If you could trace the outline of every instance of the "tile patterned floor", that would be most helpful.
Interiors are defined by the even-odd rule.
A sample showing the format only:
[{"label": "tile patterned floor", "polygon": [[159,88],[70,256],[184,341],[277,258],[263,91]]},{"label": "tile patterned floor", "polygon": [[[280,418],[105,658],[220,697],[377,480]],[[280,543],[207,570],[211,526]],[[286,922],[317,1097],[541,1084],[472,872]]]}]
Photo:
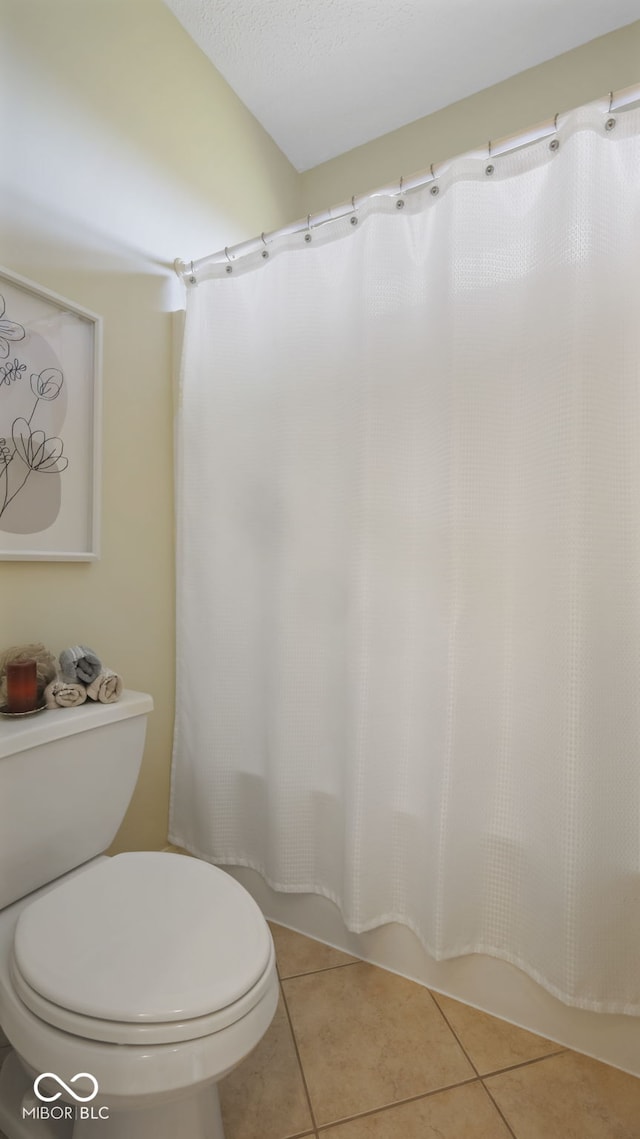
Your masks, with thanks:
[{"label": "tile patterned floor", "polygon": [[272,923],[282,997],[274,1021],[256,1051],[219,1085],[227,1139],[512,1139],[640,1139],[640,1084],[639,1080],[354,958]]},{"label": "tile patterned floor", "polygon": [[273,1023],[257,1050],[219,1086],[227,1139],[491,1139],[640,1139],[640,1080],[565,1049],[553,1043],[272,923],[281,987],[281,1002]]}]

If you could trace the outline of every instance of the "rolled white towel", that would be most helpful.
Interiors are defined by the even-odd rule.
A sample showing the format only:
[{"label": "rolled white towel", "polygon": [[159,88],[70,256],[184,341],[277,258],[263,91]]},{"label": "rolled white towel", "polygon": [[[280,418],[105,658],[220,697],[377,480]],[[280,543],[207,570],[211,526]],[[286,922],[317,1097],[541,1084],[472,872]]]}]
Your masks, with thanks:
[{"label": "rolled white towel", "polygon": [[82,684],[73,682],[57,677],[46,686],[43,693],[47,708],[68,707],[73,707],[83,704],[87,698],[87,688]]},{"label": "rolled white towel", "polygon": [[87,686],[86,693],[90,699],[104,703],[112,703],[118,701],[121,695],[123,688],[123,682],[121,677],[117,673],[105,667],[100,674],[91,684]]}]

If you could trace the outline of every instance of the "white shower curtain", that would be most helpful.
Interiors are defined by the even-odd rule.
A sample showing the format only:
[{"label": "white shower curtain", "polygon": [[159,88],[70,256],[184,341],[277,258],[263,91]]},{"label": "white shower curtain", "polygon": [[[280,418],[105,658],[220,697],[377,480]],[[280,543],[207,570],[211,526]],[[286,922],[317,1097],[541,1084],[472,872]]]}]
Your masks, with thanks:
[{"label": "white shower curtain", "polygon": [[593,1010],[640,1013],[640,110],[621,111],[607,130],[608,106],[595,103],[562,119],[557,150],[544,141],[502,158],[467,157],[452,163],[437,187],[407,194],[403,209],[392,199],[372,199],[349,218],[278,242],[271,255],[189,289],[179,418],[177,705],[170,840],[213,862],[254,867],[277,890],[321,893],[335,901],[352,931],[397,921],[410,927],[436,959],[481,952],[514,962],[566,1003]]}]

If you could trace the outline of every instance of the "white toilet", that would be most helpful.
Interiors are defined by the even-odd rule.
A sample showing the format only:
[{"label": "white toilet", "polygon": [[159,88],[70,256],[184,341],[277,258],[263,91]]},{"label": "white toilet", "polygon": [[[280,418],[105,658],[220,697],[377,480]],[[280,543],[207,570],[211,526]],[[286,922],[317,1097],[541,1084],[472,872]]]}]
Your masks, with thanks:
[{"label": "white toilet", "polygon": [[139,772],[151,697],[127,691],[115,705],[90,704],[0,723],[0,1025],[13,1049],[0,1072],[0,1129],[11,1139],[224,1139],[216,1083],[256,1047],[273,1017],[279,996],[274,951],[269,928],[253,899],[233,878],[207,863],[179,855],[151,852],[104,856],[126,811]]}]

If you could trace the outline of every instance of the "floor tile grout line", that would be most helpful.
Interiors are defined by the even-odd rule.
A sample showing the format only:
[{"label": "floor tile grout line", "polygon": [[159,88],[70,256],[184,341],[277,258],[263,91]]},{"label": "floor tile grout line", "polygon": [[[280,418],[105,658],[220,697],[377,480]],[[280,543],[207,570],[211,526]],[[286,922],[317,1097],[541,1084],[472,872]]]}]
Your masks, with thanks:
[{"label": "floor tile grout line", "polygon": [[507,1118],[489,1089],[487,1087],[485,1083],[481,1080],[481,1084],[486,1094],[495,1108],[513,1139],[517,1139],[516,1133],[511,1126]]},{"label": "floor tile grout line", "polygon": [[314,1133],[317,1133],[317,1122],[314,1111],[305,1073],[291,1016],[283,983],[281,979],[280,988],[283,1002],[300,1071],[304,1090],[310,1112],[310,1116]]},{"label": "floor tile grout line", "polygon": [[430,990],[429,991],[446,1023],[458,1042],[464,1053],[481,1080],[526,1066],[537,1063],[550,1057],[559,1055],[571,1050],[564,1046],[559,1046],[555,1051],[510,1065],[495,1069],[485,1073],[481,1073],[465,1048],[461,1039],[437,1001],[437,993]]},{"label": "floor tile grout line", "polygon": [[326,966],[315,969],[310,969],[299,973],[289,974],[285,976],[280,975],[281,980],[289,980],[304,976],[314,975],[321,972],[325,972],[348,968],[358,964],[367,964],[360,959],[354,961],[342,963],[330,966]]},{"label": "floor tile grout line", "polygon": [[336,1126],[364,1119],[377,1114],[424,1099],[432,1098],[441,1093],[458,1089],[458,1088],[481,1082],[479,1077],[475,1076],[451,1085],[447,1085],[375,1107],[367,1110],[324,1123],[316,1124],[319,1133]]},{"label": "floor tile grout line", "polygon": [[457,1042],[467,1060],[470,1064],[477,1077],[481,1079],[480,1074],[476,1065],[467,1051],[460,1037],[452,1025],[438,1002],[435,994],[429,988],[428,991],[442,1018]]},{"label": "floor tile grout line", "polygon": [[483,1080],[519,1069],[528,1066],[539,1063],[545,1060],[561,1055],[571,1050],[563,1047],[553,1052],[547,1053],[541,1056],[522,1061],[484,1073],[479,1074],[481,1080]]},{"label": "floor tile grout line", "polygon": [[433,1000],[440,1013],[473,1069],[476,1073],[485,1092],[503,1121],[512,1139],[518,1139],[490,1091],[483,1082],[477,1067],[467,1050],[464,1046],[460,1037],[453,1027],[437,1000],[436,994],[429,990]]},{"label": "floor tile grout line", "polygon": [[503,1120],[513,1139],[517,1139],[516,1133],[511,1126],[506,1116],[485,1081],[491,1076],[499,1075],[509,1071],[517,1070],[523,1067],[530,1066],[538,1063],[553,1056],[564,1054],[569,1049],[562,1049],[546,1056],[537,1058],[509,1068],[499,1070],[480,1078],[481,1084],[492,1103]]}]

